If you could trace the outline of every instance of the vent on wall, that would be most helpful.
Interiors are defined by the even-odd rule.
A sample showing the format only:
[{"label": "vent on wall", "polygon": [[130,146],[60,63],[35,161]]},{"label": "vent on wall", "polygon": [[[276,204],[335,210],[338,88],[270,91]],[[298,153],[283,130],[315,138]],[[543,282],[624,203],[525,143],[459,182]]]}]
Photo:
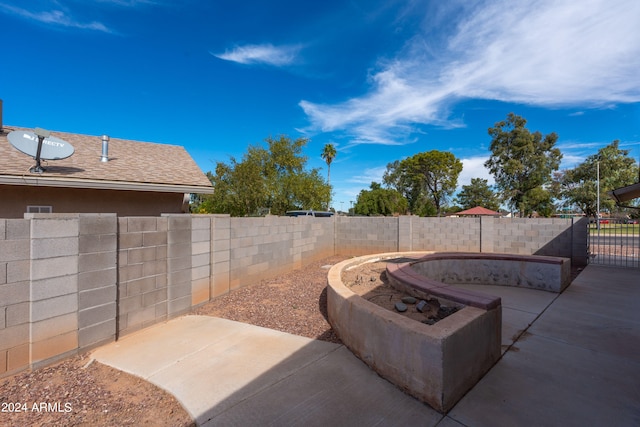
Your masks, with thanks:
[{"label": "vent on wall", "polygon": [[52,213],[52,206],[37,206],[29,205],[31,206],[27,206],[27,213]]}]

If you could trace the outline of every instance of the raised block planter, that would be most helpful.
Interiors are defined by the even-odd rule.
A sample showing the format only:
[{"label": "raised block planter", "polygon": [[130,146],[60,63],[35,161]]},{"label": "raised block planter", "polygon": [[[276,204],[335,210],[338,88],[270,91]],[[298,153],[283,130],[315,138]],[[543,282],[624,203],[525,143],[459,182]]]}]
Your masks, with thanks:
[{"label": "raised block planter", "polygon": [[[448,305],[457,305],[461,309],[432,326],[409,319],[371,303],[348,289],[341,280],[342,272],[347,268],[372,261],[403,257],[419,258],[426,253],[390,253],[360,257],[342,262],[332,267],[328,274],[328,315],[330,323],[343,342],[351,351],[379,374],[415,397],[427,403],[438,411],[447,412],[490,369],[500,356],[501,346],[501,306],[499,298],[472,292],[453,289],[441,283],[434,288],[449,288],[447,292],[440,292],[439,298],[444,299]],[[432,293],[426,289],[411,291],[415,295],[421,297]],[[415,275],[415,280],[419,280],[418,276],[409,271],[408,276]]]},{"label": "raised block planter", "polygon": [[496,285],[528,288],[549,291],[559,293],[569,285],[571,280],[571,262],[569,258],[556,257],[506,254],[445,252],[426,255],[415,262],[392,266],[392,276],[403,275],[415,276],[441,284],[465,284]]}]

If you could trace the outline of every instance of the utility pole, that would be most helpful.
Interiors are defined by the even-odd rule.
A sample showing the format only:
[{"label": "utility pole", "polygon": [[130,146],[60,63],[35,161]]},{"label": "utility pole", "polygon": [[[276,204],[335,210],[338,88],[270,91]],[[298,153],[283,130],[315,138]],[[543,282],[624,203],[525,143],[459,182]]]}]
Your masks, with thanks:
[{"label": "utility pole", "polygon": [[597,161],[597,230],[600,231],[600,174],[599,161]]}]

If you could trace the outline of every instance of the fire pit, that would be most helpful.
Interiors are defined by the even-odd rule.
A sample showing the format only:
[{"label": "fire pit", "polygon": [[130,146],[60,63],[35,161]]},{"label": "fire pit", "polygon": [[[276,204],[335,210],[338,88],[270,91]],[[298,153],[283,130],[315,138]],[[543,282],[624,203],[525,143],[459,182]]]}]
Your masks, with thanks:
[{"label": "fire pit", "polygon": [[[460,307],[456,312],[432,325],[421,323],[380,307],[354,293],[342,283],[341,277],[343,269],[373,260],[396,258],[400,256],[417,258],[425,253],[389,253],[350,259],[333,266],[328,275],[328,315],[330,323],[343,342],[351,351],[379,374],[410,394],[442,412],[446,412],[490,369],[500,356],[501,346],[501,307],[499,298],[463,291],[450,295],[437,297],[448,305]],[[482,307],[468,304],[471,299]]]},{"label": "fire pit", "polygon": [[[343,342],[351,351],[379,374],[410,394],[442,412],[448,411],[497,361],[501,353],[501,320],[502,312],[500,298],[454,287],[455,283],[496,284],[507,286],[522,286],[559,292],[570,283],[570,261],[562,258],[493,254],[404,252],[370,255],[347,260],[332,267],[328,275],[328,315],[330,323]],[[448,306],[456,307],[456,311],[434,324],[421,323],[379,306],[352,292],[341,280],[344,270],[366,263],[402,258],[408,258],[407,263],[387,262],[386,273],[390,283],[399,290],[424,300],[435,297]]]}]

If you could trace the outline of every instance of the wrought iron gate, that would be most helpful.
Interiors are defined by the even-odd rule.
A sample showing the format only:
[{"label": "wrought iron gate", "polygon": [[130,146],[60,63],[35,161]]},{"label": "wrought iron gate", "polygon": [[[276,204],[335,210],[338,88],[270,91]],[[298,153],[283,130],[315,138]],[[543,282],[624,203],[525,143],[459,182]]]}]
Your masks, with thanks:
[{"label": "wrought iron gate", "polygon": [[612,265],[624,267],[640,268],[640,225],[637,220],[615,219],[601,219],[599,225],[594,222],[589,225],[588,241],[589,251],[589,262],[593,264]]}]

